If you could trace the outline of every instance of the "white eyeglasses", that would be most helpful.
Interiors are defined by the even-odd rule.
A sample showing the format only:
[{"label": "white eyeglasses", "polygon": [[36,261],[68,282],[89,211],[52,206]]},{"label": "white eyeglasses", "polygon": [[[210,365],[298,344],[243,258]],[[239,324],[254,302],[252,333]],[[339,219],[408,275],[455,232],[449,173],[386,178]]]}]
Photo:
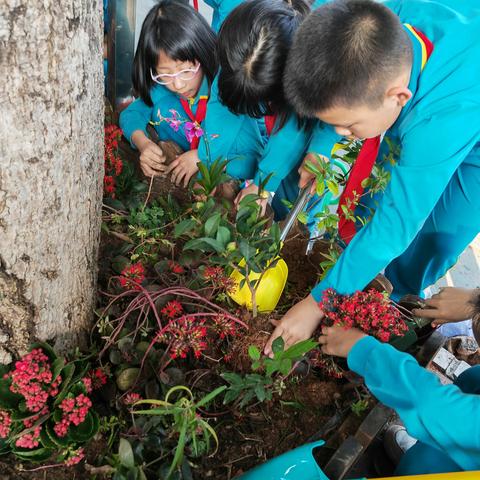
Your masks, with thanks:
[{"label": "white eyeglasses", "polygon": [[183,81],[187,81],[191,80],[195,77],[199,70],[201,64],[198,64],[195,68],[191,68],[185,69],[173,74],[164,74],[154,75],[152,69],[150,69],[151,79],[158,84],[163,85],[167,85],[172,83],[176,77]]}]

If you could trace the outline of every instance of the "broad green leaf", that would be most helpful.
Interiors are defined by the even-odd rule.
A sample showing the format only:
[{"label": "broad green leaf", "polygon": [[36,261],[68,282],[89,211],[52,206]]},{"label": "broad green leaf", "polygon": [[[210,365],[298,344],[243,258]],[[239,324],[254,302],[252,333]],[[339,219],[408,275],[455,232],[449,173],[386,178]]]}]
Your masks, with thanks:
[{"label": "broad green leaf", "polygon": [[220,223],[221,218],[221,214],[220,213],[216,213],[208,219],[205,223],[205,235],[208,237],[213,237],[216,233]]},{"label": "broad green leaf", "polygon": [[292,360],[287,358],[283,358],[285,359],[282,359],[280,365],[279,370],[285,377],[289,373],[292,367]]},{"label": "broad green leaf", "polygon": [[224,248],[230,242],[231,236],[230,230],[226,227],[222,226],[219,226],[217,232],[216,240],[221,244],[222,244]]},{"label": "broad green leaf", "polygon": [[274,354],[285,351],[284,350],[285,342],[281,336],[279,336],[273,341],[272,346],[272,350]]},{"label": "broad green leaf", "polygon": [[174,233],[174,237],[177,238],[181,236],[185,233],[191,230],[196,226],[196,221],[191,218],[182,221],[175,226]]},{"label": "broad green leaf", "polygon": [[324,194],[325,188],[325,183],[322,181],[317,181],[316,190],[316,192],[318,196],[322,196]]},{"label": "broad green leaf", "polygon": [[288,348],[285,352],[285,357],[289,358],[292,360],[297,360],[304,356],[308,352],[318,346],[318,342],[317,342],[312,339],[308,339],[297,343]]},{"label": "broad green leaf", "polygon": [[77,426],[73,425],[69,426],[68,437],[77,442],[85,442],[91,439],[97,432],[99,427],[99,423],[97,415],[94,411],[90,410],[86,416],[84,421]]},{"label": "broad green leaf", "polygon": [[339,192],[339,188],[337,184],[333,181],[331,180],[327,180],[326,183],[328,190],[335,196],[337,196]]},{"label": "broad green leaf", "polygon": [[0,407],[7,409],[15,409],[18,405],[23,399],[21,395],[14,393],[10,391],[10,384],[11,384],[10,380],[1,378],[0,381]]},{"label": "broad green leaf", "polygon": [[248,353],[251,359],[254,360],[259,360],[261,356],[261,354],[258,348],[254,345],[250,345],[248,349]]},{"label": "broad green leaf", "polygon": [[308,214],[305,212],[300,212],[297,217],[297,219],[300,223],[305,224],[307,223],[308,219]]},{"label": "broad green leaf", "polygon": [[133,468],[135,466],[135,462],[132,447],[129,441],[121,437],[119,443],[119,448],[118,453],[121,464],[129,468]]},{"label": "broad green leaf", "polygon": [[225,372],[221,374],[221,377],[228,382],[233,385],[241,384],[243,380],[241,376],[239,374],[231,372]]},{"label": "broad green leaf", "polygon": [[260,384],[258,384],[255,388],[255,394],[260,402],[262,402],[264,401],[266,397],[266,393],[264,385]]},{"label": "broad green leaf", "polygon": [[226,393],[224,397],[223,404],[227,404],[235,400],[240,395],[241,391],[240,389],[238,390],[229,389]]}]

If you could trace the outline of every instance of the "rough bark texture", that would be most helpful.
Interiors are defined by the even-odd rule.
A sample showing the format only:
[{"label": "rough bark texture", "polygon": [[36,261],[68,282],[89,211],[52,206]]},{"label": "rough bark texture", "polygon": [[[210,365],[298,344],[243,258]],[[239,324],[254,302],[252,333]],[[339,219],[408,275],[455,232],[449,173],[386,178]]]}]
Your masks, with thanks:
[{"label": "rough bark texture", "polygon": [[37,339],[55,339],[57,346],[64,349],[80,342],[92,320],[95,295],[103,164],[103,84],[102,47],[103,40],[102,7],[100,0],[0,0],[0,362],[9,361],[13,355],[23,352],[31,341]]}]

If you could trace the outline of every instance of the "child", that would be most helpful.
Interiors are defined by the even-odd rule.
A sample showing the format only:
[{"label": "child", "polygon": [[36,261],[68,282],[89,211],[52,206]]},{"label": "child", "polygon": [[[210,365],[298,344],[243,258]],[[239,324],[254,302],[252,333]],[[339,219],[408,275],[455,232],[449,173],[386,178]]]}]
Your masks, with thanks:
[{"label": "child", "polygon": [[[283,72],[289,48],[295,31],[305,16],[310,10],[309,4],[303,0],[288,2],[280,0],[256,0],[243,2],[230,13],[221,26],[218,44],[218,53],[220,68],[218,83],[220,99],[232,112],[260,119],[265,118],[268,141],[263,155],[259,163],[253,184],[243,189],[237,198],[237,202],[247,194],[258,193],[260,183],[270,176],[265,186],[266,191],[275,192],[273,205],[277,218],[282,218],[287,211],[281,200],[285,198],[291,201],[298,195],[298,167],[308,151],[308,146],[312,136],[312,129],[305,128],[291,109],[284,98],[282,84]],[[328,157],[333,146],[339,137],[331,130],[316,124],[314,131],[317,135],[316,152]],[[216,14],[222,9],[223,14],[227,13],[227,7],[240,2],[215,0]]]},{"label": "child", "polygon": [[[191,7],[173,0],[162,0],[148,12],[143,24],[135,56],[133,74],[133,87],[140,96],[120,115],[120,123],[125,135],[140,152],[140,165],[145,175],[150,176],[172,173],[172,182],[186,186],[191,177],[198,171],[197,163],[201,161],[207,163],[219,158],[229,160],[226,173],[239,178],[251,178],[255,172],[257,159],[263,148],[263,141],[258,125],[246,116],[235,116],[218,102],[215,78],[217,67],[215,56],[216,37],[202,16]],[[169,167],[164,164],[165,158],[160,147],[148,138],[146,128],[149,121],[153,121],[160,140],[174,140],[187,153],[180,155]]]},{"label": "child", "polygon": [[[346,330],[341,327],[323,328],[319,342],[323,345],[322,349],[325,354],[346,357],[350,369],[364,377],[366,385],[379,400],[397,412],[409,433],[419,441],[402,456],[395,475],[410,475],[453,472],[480,469],[480,366],[472,367],[461,374],[453,385],[442,385],[436,376],[418,365],[415,359],[407,354],[396,350],[388,344],[384,344],[356,329]],[[480,321],[480,295],[478,291],[470,292],[474,307],[465,305],[473,315],[474,331],[479,332],[478,325]],[[476,339],[480,344],[480,335]]]},{"label": "child", "polygon": [[[265,349],[266,353],[271,353],[271,341],[280,335],[290,344],[310,336],[323,316],[317,305],[324,289],[331,287],[343,294],[362,289],[382,268],[394,287],[393,298],[397,299],[407,293],[422,294],[423,289],[432,284],[454,264],[458,256],[480,231],[480,102],[480,10],[476,1],[441,0],[434,2],[423,0],[398,1],[382,4],[368,0],[334,0],[315,11],[301,26],[291,50],[286,70],[285,85],[287,95],[299,113],[313,116],[333,125],[339,134],[364,138],[365,155],[356,162],[357,184],[352,186],[352,193],[361,191],[361,181],[370,174],[359,170],[373,167],[382,133],[386,132],[377,161],[389,160],[390,180],[371,221],[354,236],[336,264],[308,297],[293,307],[279,323]],[[351,237],[355,234],[355,225],[346,223]]]}]

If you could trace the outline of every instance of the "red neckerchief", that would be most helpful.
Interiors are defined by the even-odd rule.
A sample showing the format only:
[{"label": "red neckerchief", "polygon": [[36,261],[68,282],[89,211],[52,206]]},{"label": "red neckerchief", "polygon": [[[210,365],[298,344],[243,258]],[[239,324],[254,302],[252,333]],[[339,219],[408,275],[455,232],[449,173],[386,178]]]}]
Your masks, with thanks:
[{"label": "red neckerchief", "polygon": [[[344,211],[343,206],[353,215],[355,208],[354,199],[356,195],[359,199],[362,196],[364,189],[362,182],[369,178],[376,160],[380,146],[381,135],[365,140],[356,160],[353,165],[346,185],[340,199],[337,211],[339,218],[339,234],[343,241],[347,244],[352,240],[356,233],[355,220],[347,219]],[[420,42],[422,49],[422,69],[430,56],[434,47],[432,42],[422,33],[410,25],[406,24],[406,26]]]},{"label": "red neckerchief", "polygon": [[[190,119],[196,126],[200,126],[206,115],[208,98],[207,96],[200,96],[195,114],[193,114],[189,101],[183,98],[180,98],[180,101],[184,110]],[[190,144],[190,149],[193,150],[197,149],[199,144],[200,138],[194,135]]]},{"label": "red neckerchief", "polygon": [[274,128],[276,122],[277,116],[278,115],[266,115],[264,118],[267,134],[269,136],[271,136],[271,134]]}]

